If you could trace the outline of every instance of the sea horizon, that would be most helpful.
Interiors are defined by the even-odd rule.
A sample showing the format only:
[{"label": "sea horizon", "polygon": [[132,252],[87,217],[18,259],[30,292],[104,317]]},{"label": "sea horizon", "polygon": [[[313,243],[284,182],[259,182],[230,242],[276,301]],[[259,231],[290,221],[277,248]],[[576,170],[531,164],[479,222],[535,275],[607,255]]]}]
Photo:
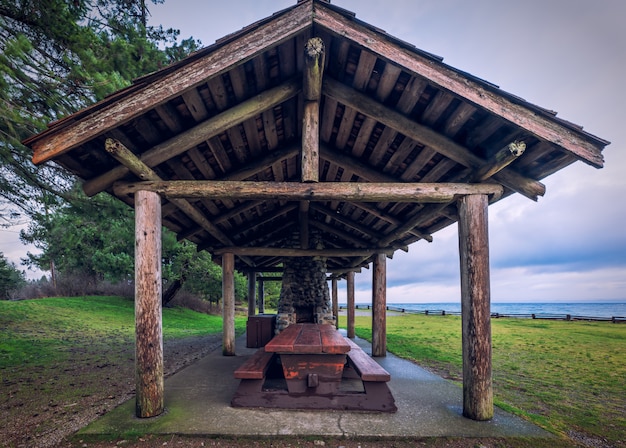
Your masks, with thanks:
[{"label": "sea horizon", "polygon": [[[573,316],[584,316],[608,318],[613,317],[622,317],[626,316],[626,300],[618,301],[610,301],[573,301],[565,302],[561,301],[531,302],[491,302],[491,312],[503,314],[569,314]],[[461,304],[459,300],[458,302],[429,302],[419,303],[420,302],[409,303],[388,302],[386,306],[397,308],[401,308],[412,311],[436,311],[461,312]],[[355,305],[364,307],[372,303],[362,302]],[[345,307],[346,303],[340,304]]]}]

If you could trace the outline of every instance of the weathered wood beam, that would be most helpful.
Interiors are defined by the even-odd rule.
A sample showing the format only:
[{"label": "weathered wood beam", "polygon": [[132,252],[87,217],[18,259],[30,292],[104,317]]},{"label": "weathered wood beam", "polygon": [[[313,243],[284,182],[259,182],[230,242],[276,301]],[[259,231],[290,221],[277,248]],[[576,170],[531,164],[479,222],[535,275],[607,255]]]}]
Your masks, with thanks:
[{"label": "weathered wood beam", "polygon": [[136,416],[140,418],[154,417],[164,412],[164,378],[162,320],[161,241],[161,199],[156,193],[141,191],[135,197],[135,242],[136,246],[135,263],[135,316],[136,354],[135,358],[136,370]]},{"label": "weathered wood beam", "polygon": [[345,249],[306,249],[308,250],[299,249],[266,247],[226,247],[215,250],[213,253],[218,256],[225,253],[232,253],[239,256],[245,255],[249,256],[292,257],[357,257],[369,255],[376,253],[381,253],[384,255],[391,255],[396,250],[392,248],[385,249],[381,248]]},{"label": "weathered wood beam", "polygon": [[482,194],[463,197],[459,202],[459,223],[458,228],[461,281],[462,316],[463,387],[463,416],[480,421],[493,418],[492,361],[490,302],[489,241],[488,234],[488,198]]},{"label": "weathered wood beam", "polygon": [[254,270],[250,270],[247,272],[248,286],[248,316],[254,316],[256,311],[256,274]]},{"label": "weathered wood beam", "polygon": [[518,102],[479,82],[469,78],[458,71],[450,67],[395,44],[390,40],[382,37],[375,30],[357,23],[353,20],[328,8],[317,8],[313,19],[315,24],[331,30],[340,35],[347,33],[356,44],[376,54],[382,54],[388,60],[462,98],[473,104],[501,117],[519,127],[574,154],[579,159],[595,167],[599,168],[603,166],[604,159],[601,151],[609,142],[587,134],[577,132],[570,128],[538,113],[534,108],[526,107]]},{"label": "weathered wood beam", "polygon": [[283,278],[282,276],[275,276],[267,277],[259,276],[257,279],[257,281],[266,282],[280,282],[284,279]]},{"label": "weathered wood beam", "polygon": [[339,302],[338,291],[338,279],[335,277],[331,279],[331,285],[332,307],[332,311],[335,322],[336,329],[339,329],[339,307],[338,300]]},{"label": "weathered wood beam", "polygon": [[347,242],[351,243],[357,247],[366,247],[372,243],[335,227],[316,220],[312,220],[310,225],[332,235],[333,234]]},{"label": "weathered wood beam", "polygon": [[[327,77],[324,81],[324,93],[350,107],[358,109],[364,114],[403,134],[404,135],[425,145],[454,161],[462,165],[476,170],[485,165],[485,161],[451,139],[435,131],[431,128],[418,123],[408,118],[400,112],[387,107],[364,94]],[[504,170],[493,176],[497,181],[518,192],[534,200],[545,193],[545,187],[542,183],[525,177],[511,170]]]},{"label": "weathered wood beam", "polygon": [[[105,149],[117,160],[130,171],[138,177],[142,179],[157,181],[161,181],[161,178],[157,174],[134,155],[131,151],[118,141],[111,139],[107,139],[105,143]],[[233,245],[232,240],[211,222],[189,202],[185,199],[177,199],[173,198],[168,200],[224,245]],[[242,260],[252,267],[255,263],[247,258]]]},{"label": "weathered wood beam", "polygon": [[234,255],[228,252],[222,253],[222,287],[223,309],[223,356],[235,356],[235,295],[234,272]]},{"label": "weathered wood beam", "polygon": [[320,139],[319,116],[325,55],[324,42],[319,38],[312,38],[305,44],[305,67],[303,73],[303,85],[304,107],[302,134],[301,165],[301,178],[303,182],[319,182],[319,145]]},{"label": "weathered wood beam", "polygon": [[[141,155],[139,160],[149,167],[154,167],[221,133],[230,127],[240,123],[257,115],[266,109],[281,103],[298,94],[300,90],[300,82],[296,80],[291,80],[275,88],[262,93],[213,117],[182,133],[148,150]],[[104,190],[129,172],[129,168],[122,165],[86,182],[83,186],[83,190],[89,197]]]},{"label": "weathered wood beam", "polygon": [[473,174],[473,181],[478,182],[483,182],[501,171],[521,156],[524,152],[526,148],[526,144],[523,142],[514,141],[498,152]]},{"label": "weathered wood beam", "polygon": [[384,253],[377,253],[374,257],[373,263],[372,298],[372,357],[385,357],[387,348],[386,345],[386,257]]},{"label": "weathered wood beam", "polygon": [[446,203],[454,200],[458,197],[469,194],[482,194],[495,195],[502,194],[503,188],[497,184],[428,183],[367,183],[345,182],[328,182],[309,184],[294,182],[213,181],[149,181],[143,182],[115,183],[114,192],[120,196],[133,193],[140,190],[155,191],[169,198],[207,198],[211,199],[234,198],[245,200],[327,201],[331,200],[363,202],[411,202]]},{"label": "weathered wood beam", "polygon": [[294,8],[255,28],[206,52],[187,64],[160,77],[148,76],[136,82],[125,96],[105,101],[106,106],[82,119],[55,127],[32,140],[31,144],[34,151],[33,161],[38,164],[55,157],[142,114],[151,108],[164,103],[177,95],[214,77],[237,65],[242,65],[257,55],[296,35],[311,25],[311,8]]},{"label": "weathered wood beam", "polygon": [[347,334],[348,338],[355,339],[355,271],[349,271],[346,278],[347,282]]}]

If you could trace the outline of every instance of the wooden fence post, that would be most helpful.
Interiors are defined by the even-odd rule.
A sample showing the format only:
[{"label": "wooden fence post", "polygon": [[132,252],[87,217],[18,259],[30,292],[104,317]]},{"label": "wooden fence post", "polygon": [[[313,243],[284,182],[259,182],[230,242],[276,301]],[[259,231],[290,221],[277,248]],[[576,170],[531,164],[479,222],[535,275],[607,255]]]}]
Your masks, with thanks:
[{"label": "wooden fence post", "polygon": [[156,192],[138,191],[135,195],[135,311],[136,345],[136,416],[142,418],[153,417],[162,413],[164,409],[163,348],[162,329],[162,316],[161,247],[161,198]]},{"label": "wooden fence post", "polygon": [[373,280],[372,287],[373,291],[372,306],[372,356],[377,357],[382,357],[386,356],[386,256],[383,252],[375,255],[373,265]]},{"label": "wooden fence post", "polygon": [[350,270],[347,274],[347,337],[354,339],[355,337],[355,272]]},{"label": "wooden fence post", "polygon": [[463,416],[480,421],[492,419],[494,411],[493,406],[491,344],[489,250],[488,231],[488,197],[484,195],[469,195],[459,199],[459,247],[461,278],[462,320],[463,372]]},{"label": "wooden fence post", "polygon": [[234,255],[231,253],[225,253],[222,257],[222,284],[223,306],[223,356],[235,356],[235,298],[234,275]]}]

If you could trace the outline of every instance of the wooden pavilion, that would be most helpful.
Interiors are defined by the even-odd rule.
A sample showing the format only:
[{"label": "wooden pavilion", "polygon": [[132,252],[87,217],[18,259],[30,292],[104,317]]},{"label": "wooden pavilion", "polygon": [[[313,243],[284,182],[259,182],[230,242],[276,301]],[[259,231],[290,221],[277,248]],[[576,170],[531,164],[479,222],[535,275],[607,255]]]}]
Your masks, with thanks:
[{"label": "wooden pavilion", "polygon": [[[163,225],[212,254],[223,265],[224,321],[224,355],[234,355],[234,269],[249,273],[251,311],[254,315],[255,273],[274,272],[287,257],[324,257],[329,275],[348,279],[349,334],[354,328],[354,273],[373,262],[373,356],[385,355],[385,258],[419,240],[433,241],[433,233],[458,221],[459,230],[462,296],[464,415],[481,421],[492,417],[490,301],[487,220],[487,205],[518,192],[534,201],[546,191],[541,179],[579,160],[599,169],[603,164],[602,150],[609,142],[584,132],[581,127],[555,117],[556,113],[529,103],[485,81],[444,64],[442,60],[357,19],[354,14],[324,0],[298,0],[297,4],[221,39],[184,60],[135,81],[131,86],[84,110],[50,125],[49,129],[27,140],[36,164],[53,161],[84,179],[84,190],[89,196],[105,190],[136,209],[136,250],[137,415],[145,418],[163,412],[163,363],[161,317],[160,232]],[[325,244],[311,244],[312,233]]]}]

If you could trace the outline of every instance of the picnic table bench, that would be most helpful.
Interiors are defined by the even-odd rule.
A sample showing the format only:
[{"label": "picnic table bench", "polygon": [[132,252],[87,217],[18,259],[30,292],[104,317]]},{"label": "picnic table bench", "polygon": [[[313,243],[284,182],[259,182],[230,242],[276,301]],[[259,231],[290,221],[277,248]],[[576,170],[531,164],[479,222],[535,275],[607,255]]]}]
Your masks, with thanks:
[{"label": "picnic table bench", "polygon": [[[355,343],[341,335],[331,324],[292,324],[258,350],[239,367],[234,371],[234,377],[241,380],[236,393],[231,402],[234,407],[258,407],[304,409],[330,409],[396,412],[395,402],[387,385],[390,380],[390,374]],[[342,381],[347,379],[360,380],[363,386],[361,391],[344,391],[340,388]],[[286,390],[264,387],[266,380],[275,380],[279,373],[286,385]]]}]

